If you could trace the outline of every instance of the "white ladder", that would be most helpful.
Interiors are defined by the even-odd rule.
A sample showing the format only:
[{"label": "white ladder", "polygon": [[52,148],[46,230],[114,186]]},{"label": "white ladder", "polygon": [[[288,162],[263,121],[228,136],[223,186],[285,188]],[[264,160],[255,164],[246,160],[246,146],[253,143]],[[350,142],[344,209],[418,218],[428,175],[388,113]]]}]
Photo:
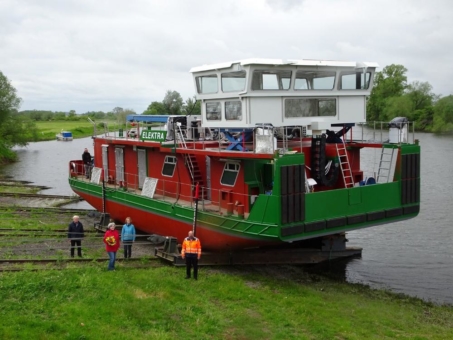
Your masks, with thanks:
[{"label": "white ladder", "polygon": [[[189,172],[192,180],[193,182],[195,177],[194,172],[194,167],[193,163],[189,154],[185,154],[184,156],[185,162],[189,170]],[[183,133],[180,125],[177,125],[176,137],[176,141],[180,143],[183,148],[187,149],[187,145],[185,141]]]},{"label": "white ladder", "polygon": [[391,172],[395,148],[386,148],[383,146],[382,148],[380,160],[377,177],[376,182],[379,183],[388,183]]}]

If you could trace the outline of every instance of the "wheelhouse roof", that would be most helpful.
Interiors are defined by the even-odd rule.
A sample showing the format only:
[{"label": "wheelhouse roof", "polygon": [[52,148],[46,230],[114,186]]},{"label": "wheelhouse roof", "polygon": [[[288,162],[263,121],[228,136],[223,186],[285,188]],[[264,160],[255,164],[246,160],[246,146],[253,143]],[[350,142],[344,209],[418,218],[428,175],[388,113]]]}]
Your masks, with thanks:
[{"label": "wheelhouse roof", "polygon": [[194,73],[212,70],[217,70],[229,68],[236,64],[244,66],[249,65],[283,66],[287,65],[290,66],[322,66],[345,67],[363,68],[370,67],[378,67],[379,65],[375,62],[359,62],[345,61],[323,60],[303,59],[299,60],[267,59],[251,58],[253,59],[247,59],[229,62],[207,65],[200,66],[191,68],[189,72]]},{"label": "wheelhouse roof", "polygon": [[149,122],[147,123],[155,122],[167,123],[169,117],[172,117],[169,115],[128,115],[126,119],[131,122]]}]

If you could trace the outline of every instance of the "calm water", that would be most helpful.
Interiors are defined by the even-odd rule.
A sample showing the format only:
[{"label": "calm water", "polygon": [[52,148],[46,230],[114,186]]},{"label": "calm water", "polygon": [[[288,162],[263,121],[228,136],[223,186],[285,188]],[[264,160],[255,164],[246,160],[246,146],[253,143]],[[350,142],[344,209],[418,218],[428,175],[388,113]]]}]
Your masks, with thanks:
[{"label": "calm water", "polygon": [[421,160],[421,213],[414,219],[348,233],[349,245],[363,247],[362,258],[349,261],[346,267],[346,276],[349,281],[365,283],[375,287],[382,287],[435,302],[453,304],[453,198],[453,136],[439,136],[419,133],[415,136],[420,140],[422,153]]},{"label": "calm water", "polygon": [[[348,233],[349,245],[363,247],[363,258],[350,260],[345,264],[338,264],[348,281],[364,283],[377,288],[384,288],[436,302],[453,304],[453,246],[452,242],[453,226],[453,136],[437,136],[430,134],[416,134],[422,148],[421,168],[422,180],[421,194],[422,204],[419,216],[411,220]],[[67,182],[67,171],[68,161],[72,159],[80,159],[84,148],[88,147],[91,153],[93,143],[90,137],[67,142],[59,142],[55,141],[32,143],[27,147],[18,149],[19,161],[0,170],[5,174],[13,176],[16,180],[28,180],[51,188],[43,193],[69,195],[73,194]],[[70,207],[86,208],[90,207],[85,201]]]},{"label": "calm water", "polygon": [[[70,195],[74,194],[69,185],[68,180],[68,165],[70,160],[77,159],[81,159],[84,148],[88,148],[91,154],[93,154],[93,140],[90,138],[77,139],[68,142],[56,141],[51,141],[31,143],[26,147],[16,149],[19,161],[1,168],[0,171],[4,174],[12,177],[17,180],[24,180],[34,182],[34,184],[50,187],[51,188],[42,192],[44,194],[49,194]],[[69,208],[76,208],[87,209],[92,208],[87,202],[80,202],[65,206]]]}]

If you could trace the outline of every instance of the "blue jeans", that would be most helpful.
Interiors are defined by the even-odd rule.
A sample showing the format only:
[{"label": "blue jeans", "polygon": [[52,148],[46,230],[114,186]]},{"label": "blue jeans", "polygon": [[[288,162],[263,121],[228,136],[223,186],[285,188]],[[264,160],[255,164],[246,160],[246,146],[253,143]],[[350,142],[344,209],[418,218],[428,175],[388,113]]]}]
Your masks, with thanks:
[{"label": "blue jeans", "polygon": [[116,252],[107,252],[109,257],[109,258],[108,270],[114,270],[115,268],[115,262],[116,256]]}]

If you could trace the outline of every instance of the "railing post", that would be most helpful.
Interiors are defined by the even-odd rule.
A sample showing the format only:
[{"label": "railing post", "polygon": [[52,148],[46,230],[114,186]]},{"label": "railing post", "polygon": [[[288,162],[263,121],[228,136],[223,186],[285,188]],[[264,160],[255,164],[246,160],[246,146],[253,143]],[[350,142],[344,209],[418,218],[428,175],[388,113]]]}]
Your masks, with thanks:
[{"label": "railing post", "polygon": [[381,120],[380,125],[381,134],[381,138],[380,142],[383,142],[383,137],[382,132],[383,134],[382,129],[383,131],[382,124],[383,123]]}]

